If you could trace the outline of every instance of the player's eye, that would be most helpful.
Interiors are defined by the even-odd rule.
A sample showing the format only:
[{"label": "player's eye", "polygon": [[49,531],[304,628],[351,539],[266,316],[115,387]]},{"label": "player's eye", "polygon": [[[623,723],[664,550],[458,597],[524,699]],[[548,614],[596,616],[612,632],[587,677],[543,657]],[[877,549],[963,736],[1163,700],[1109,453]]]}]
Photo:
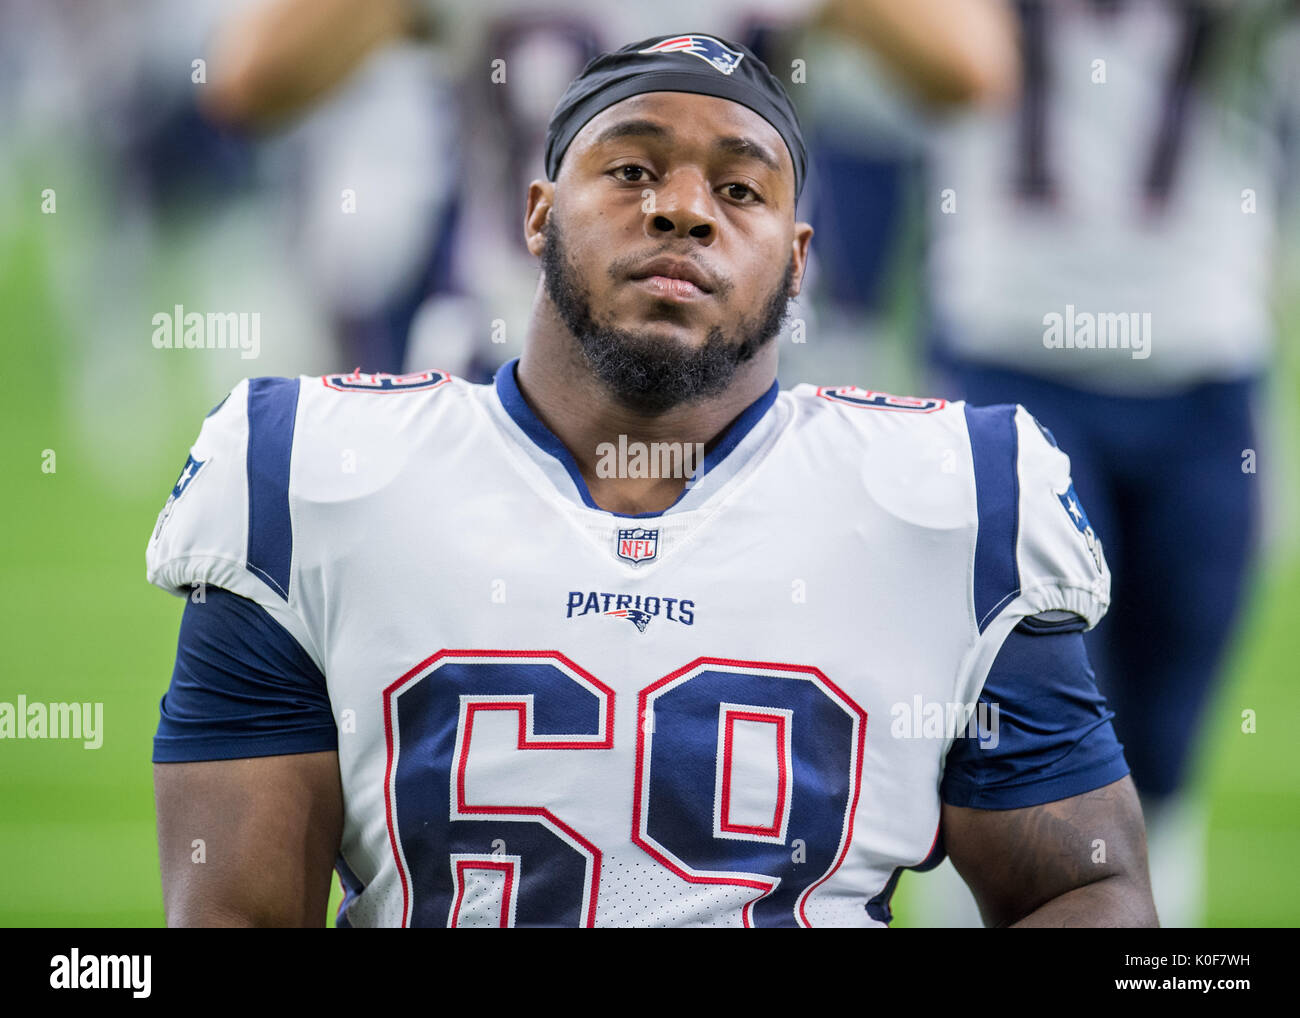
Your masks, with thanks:
[{"label": "player's eye", "polygon": [[758,202],[762,199],[753,188],[746,184],[737,182],[733,182],[723,186],[723,190],[729,198],[737,202],[746,203]]},{"label": "player's eye", "polygon": [[639,183],[648,180],[648,172],[645,167],[635,164],[627,164],[617,167],[611,171],[620,181],[631,183]]}]

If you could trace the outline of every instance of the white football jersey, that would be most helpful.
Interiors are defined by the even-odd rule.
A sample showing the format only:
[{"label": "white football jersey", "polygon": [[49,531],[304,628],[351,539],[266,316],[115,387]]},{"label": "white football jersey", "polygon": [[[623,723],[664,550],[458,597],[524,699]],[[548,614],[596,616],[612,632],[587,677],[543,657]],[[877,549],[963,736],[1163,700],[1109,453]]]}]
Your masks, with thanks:
[{"label": "white football jersey", "polygon": [[979,408],[842,387],[771,389],[725,433],[679,501],[663,513],[623,517],[593,505],[569,455],[519,396],[511,362],[492,385],[476,386],[440,372],[242,381],[207,419],[147,549],[148,579],[180,595],[202,582],[257,602],[299,642],[325,676],[335,721],[345,810],[340,870],[351,887],[345,915],[350,925],[884,925],[865,906],[889,892],[895,870],[927,860],[936,842],[944,761],[955,732],[898,723],[901,711],[975,702],[1004,638],[1023,616],[1065,610],[1095,625],[1108,607],[1109,576],[1100,547],[1073,499],[1068,460],[1022,407]]}]

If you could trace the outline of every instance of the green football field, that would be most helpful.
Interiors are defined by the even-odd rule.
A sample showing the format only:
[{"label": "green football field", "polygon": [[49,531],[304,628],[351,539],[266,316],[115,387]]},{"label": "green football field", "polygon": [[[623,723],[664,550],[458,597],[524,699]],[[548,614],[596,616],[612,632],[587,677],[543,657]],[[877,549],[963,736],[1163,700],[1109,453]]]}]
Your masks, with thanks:
[{"label": "green football field", "polygon": [[[180,357],[138,379],[130,369],[88,373],[79,360],[97,339],[70,324],[95,315],[69,315],[69,295],[50,270],[49,223],[31,216],[0,235],[0,336],[7,370],[3,417],[4,553],[0,560],[0,701],[102,702],[103,745],[93,750],[71,741],[0,740],[0,926],[149,926],[163,923],[154,827],[150,755],[158,701],[168,682],[182,603],[145,583],[144,545],[205,412],[225,393],[192,373],[192,363]],[[1300,804],[1295,729],[1300,711],[1300,560],[1293,552],[1270,553],[1207,728],[1199,772],[1211,802],[1209,921],[1213,926],[1291,926],[1300,921]],[[1299,358],[1291,353],[1279,385],[1300,394]],[[147,323],[149,307],[170,308],[172,292],[136,295]],[[895,900],[899,926],[908,926],[908,895],[909,875]],[[1242,732],[1244,710],[1254,711],[1255,732]],[[86,401],[113,409],[98,416],[84,412]],[[1292,313],[1287,334],[1297,339],[1300,314]],[[98,351],[97,362],[113,364],[113,351]],[[1262,456],[1260,474],[1281,467]]]}]

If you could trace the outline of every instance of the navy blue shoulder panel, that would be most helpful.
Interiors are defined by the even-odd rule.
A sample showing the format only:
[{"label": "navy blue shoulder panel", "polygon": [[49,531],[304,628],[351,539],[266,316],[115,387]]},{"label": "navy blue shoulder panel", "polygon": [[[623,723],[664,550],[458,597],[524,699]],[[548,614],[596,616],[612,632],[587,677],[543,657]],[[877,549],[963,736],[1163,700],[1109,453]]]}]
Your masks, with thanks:
[{"label": "navy blue shoulder panel", "polygon": [[249,380],[247,414],[249,427],[247,448],[248,522],[247,569],[267,583],[288,602],[293,539],[289,507],[289,473],[300,384],[298,379],[264,377]]},{"label": "navy blue shoulder panel", "polygon": [[985,407],[965,406],[966,421],[971,444],[978,514],[978,523],[973,582],[973,598],[978,629],[981,634],[998,612],[1019,594],[1020,582],[1016,553],[1019,519],[1018,444],[1014,405],[1005,404]]},{"label": "navy blue shoulder panel", "polygon": [[161,763],[253,757],[333,750],[337,748],[337,733],[324,676],[296,640],[257,603],[216,587],[207,586],[203,603],[188,602],[183,615],[171,684],[160,705],[160,720],[154,743],[153,762]]},{"label": "navy blue shoulder panel", "polygon": [[1112,724],[1113,717],[1097,687],[1086,653],[1082,631],[1042,632],[1019,626],[1008,635],[980,693],[972,733],[954,740],[947,757],[940,791],[944,802],[954,806],[983,809],[1010,809],[1031,806],[1074,796],[1110,784],[1130,772]]}]

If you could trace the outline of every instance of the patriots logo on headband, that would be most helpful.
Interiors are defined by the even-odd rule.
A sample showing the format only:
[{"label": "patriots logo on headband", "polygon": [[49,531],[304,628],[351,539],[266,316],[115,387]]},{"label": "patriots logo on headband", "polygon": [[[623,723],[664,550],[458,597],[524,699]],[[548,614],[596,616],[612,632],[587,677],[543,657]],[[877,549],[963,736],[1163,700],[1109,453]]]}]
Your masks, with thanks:
[{"label": "patriots logo on headband", "polygon": [[663,40],[648,48],[638,51],[641,54],[672,53],[688,53],[704,60],[724,75],[731,75],[743,58],[744,54],[729,47],[712,37],[701,35],[684,35]]}]

